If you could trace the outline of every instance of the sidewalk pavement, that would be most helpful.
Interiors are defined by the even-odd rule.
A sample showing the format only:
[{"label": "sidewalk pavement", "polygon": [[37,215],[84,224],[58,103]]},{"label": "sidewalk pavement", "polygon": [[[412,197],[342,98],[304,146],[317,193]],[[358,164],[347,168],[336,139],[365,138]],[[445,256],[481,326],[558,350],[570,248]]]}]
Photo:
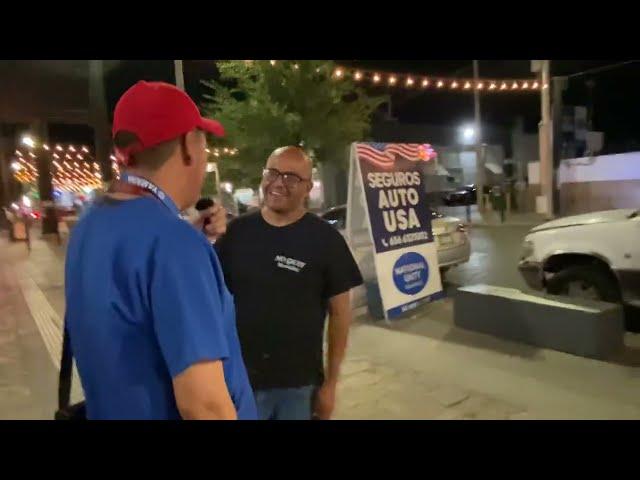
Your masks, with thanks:
[{"label": "sidewalk pavement", "polygon": [[453,303],[450,298],[420,307],[411,317],[389,323],[372,322],[365,315],[352,328],[350,345],[339,385],[336,418],[341,419],[640,419],[640,335],[626,334],[626,348],[615,361],[605,362],[525,345],[457,328],[452,321]]},{"label": "sidewalk pavement", "polygon": [[[552,351],[534,348],[458,329],[452,323],[453,304],[450,298],[421,307],[409,318],[390,324],[374,322],[365,314],[356,320],[352,329],[349,348],[338,387],[336,419],[439,419],[640,418],[640,337],[632,335],[626,356],[617,363],[606,363]],[[56,406],[57,382],[61,344],[61,329],[64,310],[63,277],[64,247],[35,235],[31,254],[22,243],[8,243],[5,231],[0,236],[0,419],[51,419]],[[73,380],[72,401],[81,400],[82,393],[76,372]]]}]

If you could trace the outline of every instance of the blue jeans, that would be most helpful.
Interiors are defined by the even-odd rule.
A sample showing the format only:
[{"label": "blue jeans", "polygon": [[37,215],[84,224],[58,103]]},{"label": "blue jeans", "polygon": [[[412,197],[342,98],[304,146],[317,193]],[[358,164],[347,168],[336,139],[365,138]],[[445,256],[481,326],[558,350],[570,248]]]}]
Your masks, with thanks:
[{"label": "blue jeans", "polygon": [[255,395],[258,412],[258,418],[261,420],[311,420],[312,416],[312,398],[315,386],[305,386],[297,388],[272,389],[266,390],[256,390]]}]

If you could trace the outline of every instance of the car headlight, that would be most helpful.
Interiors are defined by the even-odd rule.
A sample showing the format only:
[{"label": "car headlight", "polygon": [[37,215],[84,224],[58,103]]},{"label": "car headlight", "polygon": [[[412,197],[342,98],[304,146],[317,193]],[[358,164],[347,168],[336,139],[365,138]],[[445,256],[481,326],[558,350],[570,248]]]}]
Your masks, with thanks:
[{"label": "car headlight", "polygon": [[534,253],[535,248],[534,247],[534,243],[531,241],[527,240],[523,242],[522,247],[521,259],[523,260],[528,258],[532,256]]}]

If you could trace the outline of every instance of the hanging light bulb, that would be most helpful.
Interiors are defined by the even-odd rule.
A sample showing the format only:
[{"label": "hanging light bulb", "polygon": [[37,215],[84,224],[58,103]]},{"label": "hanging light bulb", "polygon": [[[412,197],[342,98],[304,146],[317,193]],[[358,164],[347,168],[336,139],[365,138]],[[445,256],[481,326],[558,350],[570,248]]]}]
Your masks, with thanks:
[{"label": "hanging light bulb", "polygon": [[478,90],[482,90],[484,88],[484,84],[481,82],[477,84],[477,88]]},{"label": "hanging light bulb", "polygon": [[429,80],[425,78],[425,79],[422,80],[421,86],[424,88],[426,88],[429,84]]},{"label": "hanging light bulb", "polygon": [[514,90],[518,88],[518,86],[517,82],[513,82],[511,89]]},{"label": "hanging light bulb", "polygon": [[379,83],[381,79],[381,77],[378,73],[374,74],[373,78],[373,82],[375,83]]},{"label": "hanging light bulb", "polygon": [[334,75],[336,78],[340,78],[342,77],[344,72],[343,71],[341,68],[337,68],[334,73]]},{"label": "hanging light bulb", "polygon": [[504,81],[501,85],[500,90],[504,90],[507,89],[507,85]]},{"label": "hanging light bulb", "polygon": [[522,86],[522,89],[528,89],[529,87],[529,86],[528,82],[524,82]]},{"label": "hanging light bulb", "polygon": [[354,79],[357,81],[361,80],[362,78],[362,73],[358,71],[356,71],[354,75]]},{"label": "hanging light bulb", "polygon": [[414,85],[414,81],[413,78],[409,77],[408,77],[406,81],[406,85],[409,87],[410,87]]},{"label": "hanging light bulb", "polygon": [[465,81],[464,88],[465,89],[469,89],[471,88],[471,84],[468,80],[466,83]]},{"label": "hanging light bulb", "polygon": [[437,87],[440,88],[444,86],[444,82],[441,80],[437,82]]},{"label": "hanging light bulb", "polygon": [[539,84],[536,80],[532,85],[531,89],[532,88],[533,89],[537,89],[539,88]]},{"label": "hanging light bulb", "polygon": [[497,87],[497,85],[496,84],[492,82],[490,85],[489,89],[492,90],[496,89]]},{"label": "hanging light bulb", "polygon": [[456,89],[458,87],[458,83],[457,81],[453,81],[451,85],[452,90],[453,89]]},{"label": "hanging light bulb", "polygon": [[389,85],[395,85],[397,81],[397,78],[393,75],[389,77]]}]

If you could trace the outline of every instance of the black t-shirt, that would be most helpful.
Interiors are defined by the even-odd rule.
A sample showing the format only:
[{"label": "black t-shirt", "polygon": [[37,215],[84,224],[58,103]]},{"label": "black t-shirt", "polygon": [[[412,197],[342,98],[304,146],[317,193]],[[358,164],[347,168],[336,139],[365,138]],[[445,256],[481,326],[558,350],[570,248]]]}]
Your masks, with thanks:
[{"label": "black t-shirt", "polygon": [[362,278],[356,263],[344,239],[334,228],[316,215],[308,213],[295,223],[282,227],[276,227],[267,223],[259,211],[237,218],[228,225],[227,234],[217,242],[216,246],[228,286],[235,298],[237,325],[245,362],[253,388],[259,390],[274,388],[290,388],[321,384],[323,377],[323,365],[322,350],[324,326],[329,298],[362,284]]}]

